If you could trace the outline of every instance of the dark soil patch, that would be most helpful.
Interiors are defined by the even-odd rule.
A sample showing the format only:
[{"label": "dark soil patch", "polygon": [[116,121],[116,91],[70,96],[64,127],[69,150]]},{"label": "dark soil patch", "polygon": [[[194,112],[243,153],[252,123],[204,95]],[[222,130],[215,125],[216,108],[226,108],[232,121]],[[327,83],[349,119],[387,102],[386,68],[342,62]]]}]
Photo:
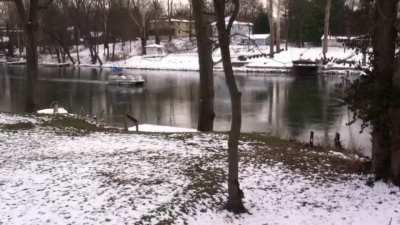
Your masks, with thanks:
[{"label": "dark soil patch", "polygon": [[0,129],[7,131],[12,131],[25,130],[29,130],[35,128],[35,125],[33,123],[29,122],[19,122],[21,123],[11,124],[5,124],[0,126]]}]

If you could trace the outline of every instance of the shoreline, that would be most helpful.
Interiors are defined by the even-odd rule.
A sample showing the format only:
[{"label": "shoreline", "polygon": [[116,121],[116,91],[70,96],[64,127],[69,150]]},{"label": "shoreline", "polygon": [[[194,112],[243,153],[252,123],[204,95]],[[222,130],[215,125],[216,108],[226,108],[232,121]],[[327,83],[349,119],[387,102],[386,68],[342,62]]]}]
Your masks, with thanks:
[{"label": "shoreline", "polygon": [[[199,69],[195,68],[177,68],[177,69],[162,67],[157,68],[151,67],[141,67],[118,65],[111,65],[108,63],[104,65],[94,64],[82,64],[60,63],[39,63],[39,66],[50,68],[67,68],[71,67],[78,68],[87,68],[106,69],[110,69],[113,67],[119,67],[128,70],[158,71],[166,71],[199,72]],[[252,66],[248,67],[244,66],[242,67],[233,67],[233,71],[237,73],[250,74],[255,74],[259,75],[264,73],[269,74],[291,74],[293,68],[288,66]],[[318,74],[323,75],[359,75],[363,74],[363,71],[357,68],[351,67],[334,67],[330,68],[320,67],[318,70]],[[25,64],[8,64],[5,62],[0,62],[0,64],[7,66],[16,67],[25,66]],[[223,67],[214,67],[213,72],[223,72]]]}]

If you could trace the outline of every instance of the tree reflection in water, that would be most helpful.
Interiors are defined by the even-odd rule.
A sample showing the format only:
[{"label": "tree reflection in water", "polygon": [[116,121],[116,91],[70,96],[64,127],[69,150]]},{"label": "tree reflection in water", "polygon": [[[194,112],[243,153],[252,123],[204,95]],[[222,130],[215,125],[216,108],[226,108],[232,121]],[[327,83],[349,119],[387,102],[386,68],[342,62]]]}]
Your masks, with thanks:
[{"label": "tree reflection in water", "polygon": [[[129,71],[144,76],[147,81],[144,87],[138,88],[111,86],[106,85],[110,70],[99,70],[91,68],[66,68],[62,69],[50,68],[41,68],[39,80],[37,84],[38,91],[35,100],[40,108],[47,108],[52,102],[57,101],[71,112],[77,114],[83,111],[112,125],[123,126],[125,112],[130,113],[142,123],[197,128],[198,93],[198,74],[194,72]],[[237,81],[243,95],[243,132],[263,132],[285,138],[294,138],[307,142],[311,129],[315,132],[316,140],[320,143],[330,143],[335,133],[340,132],[346,147],[369,149],[369,134],[359,134],[359,126],[347,127],[346,124],[351,116],[346,107],[339,107],[333,94],[335,84],[340,79],[312,78],[297,78],[284,75],[274,76],[257,76],[237,75]],[[2,67],[0,71],[0,111],[13,112],[24,112],[24,67]],[[230,118],[229,94],[224,81],[222,74],[217,74],[215,78],[216,93],[215,106],[216,118],[214,128],[219,131],[228,130]]]}]

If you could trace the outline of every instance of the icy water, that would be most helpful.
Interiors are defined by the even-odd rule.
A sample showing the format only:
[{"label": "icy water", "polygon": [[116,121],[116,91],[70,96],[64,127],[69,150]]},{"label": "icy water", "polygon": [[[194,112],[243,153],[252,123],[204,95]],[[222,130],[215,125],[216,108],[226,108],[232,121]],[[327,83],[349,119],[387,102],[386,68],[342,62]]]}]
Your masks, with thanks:
[{"label": "icy water", "polygon": [[[133,115],[142,123],[194,128],[197,126],[198,73],[192,72],[130,71],[144,76],[147,82],[143,88],[108,86],[106,80],[111,71],[88,68],[75,69],[41,68],[35,101],[40,108],[48,108],[52,102],[57,101],[72,113],[83,113],[93,116],[110,124],[123,126],[123,115],[127,112]],[[308,141],[310,131],[314,131],[316,141],[323,145],[333,144],[333,139],[336,132],[341,134],[343,144],[347,147],[358,151],[368,156],[370,147],[370,137],[367,133],[360,134],[360,124],[355,124],[350,127],[345,125],[351,118],[351,114],[346,107],[342,106],[335,93],[335,84],[340,82],[340,78],[298,78],[282,75],[257,76],[237,75],[237,81],[243,95],[243,132],[262,132],[284,138]],[[23,112],[25,102],[25,76],[24,67],[10,67],[0,66],[0,111],[7,112]],[[230,101],[223,74],[216,74],[215,81],[216,96],[215,101],[216,120],[215,129],[219,131],[225,131],[229,129],[230,121]]]}]

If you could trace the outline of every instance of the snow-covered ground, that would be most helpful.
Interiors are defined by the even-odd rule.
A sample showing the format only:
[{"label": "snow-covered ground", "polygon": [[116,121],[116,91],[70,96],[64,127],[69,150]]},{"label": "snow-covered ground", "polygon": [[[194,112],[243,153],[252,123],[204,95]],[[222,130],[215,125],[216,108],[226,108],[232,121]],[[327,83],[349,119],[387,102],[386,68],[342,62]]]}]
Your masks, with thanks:
[{"label": "snow-covered ground", "polygon": [[[322,47],[299,48],[295,47],[290,47],[287,51],[283,51],[273,57],[275,58],[257,58],[251,61],[250,65],[259,65],[274,66],[278,67],[282,66],[287,67],[291,67],[293,60],[305,59],[312,60],[321,60],[323,57],[322,51]],[[358,53],[354,50],[337,47],[330,47],[326,57],[329,58],[333,58],[341,60],[346,60],[350,61],[361,62],[362,58],[362,54]],[[327,66],[345,66],[340,64],[331,63]]]},{"label": "snow-covered ground", "polygon": [[[96,132],[86,134],[72,135],[56,128],[41,126],[40,118],[34,119],[37,123],[34,128],[26,130],[9,130],[1,128],[1,124],[14,124],[31,118],[0,114],[0,225],[71,224],[240,224],[247,225],[266,224],[311,225],[322,224],[383,225],[387,224],[396,225],[400,224],[400,188],[379,182],[371,187],[366,185],[369,176],[340,171],[336,166],[352,165],[347,156],[330,152],[318,152],[301,149],[299,155],[295,154],[296,143],[282,142],[267,144],[259,140],[245,138],[240,144],[241,155],[240,174],[240,182],[245,195],[244,204],[250,213],[237,216],[227,212],[221,208],[226,199],[226,134],[129,134]],[[293,160],[298,156],[303,160]]]},{"label": "snow-covered ground", "polygon": [[[139,124],[138,126],[138,130],[141,132],[151,132],[158,133],[156,132],[163,133],[186,133],[199,132],[195,129],[179,127],[164,126],[149,124]],[[127,130],[135,132],[136,131],[136,127],[131,127]]]},{"label": "snow-covered ground", "polygon": [[[196,43],[187,39],[174,39],[171,43],[165,42],[161,43],[170,51],[167,55],[160,57],[144,57],[140,55],[141,51],[140,41],[128,43],[117,43],[115,47],[115,54],[117,59],[113,61],[108,61],[105,57],[103,45],[99,45],[99,55],[103,62],[102,66],[107,68],[116,66],[131,69],[162,70],[187,71],[199,71]],[[322,59],[322,47],[309,47],[303,48],[293,47],[289,47],[288,51],[283,51],[275,55],[274,58],[264,57],[260,55],[269,53],[269,47],[265,46],[258,47],[241,45],[232,45],[231,50],[233,61],[237,61],[237,56],[245,56],[249,57],[247,66],[239,67],[234,67],[235,71],[248,72],[264,72],[268,71],[283,72],[287,72],[292,65],[292,60],[305,59],[313,60]],[[332,58],[339,60],[353,61],[359,64],[362,60],[362,54],[352,49],[346,49],[338,47],[330,47],[326,58]],[[89,50],[81,45],[79,51],[81,66],[94,67],[99,67],[99,64],[92,64]],[[40,55],[40,61],[42,65],[56,65],[57,61],[56,56],[44,55]],[[352,69],[356,65],[347,65],[331,62],[324,69]],[[221,57],[218,49],[215,49],[213,56],[215,62],[220,62]],[[222,63],[216,63],[215,70],[222,70]],[[72,50],[71,55],[77,62],[76,50]],[[148,45],[154,43],[154,41],[148,41]]]},{"label": "snow-covered ground", "polygon": [[0,124],[10,124],[25,123],[29,122],[30,123],[37,123],[37,120],[33,118],[29,117],[20,116],[11,114],[7,114],[1,113],[0,116]]}]

